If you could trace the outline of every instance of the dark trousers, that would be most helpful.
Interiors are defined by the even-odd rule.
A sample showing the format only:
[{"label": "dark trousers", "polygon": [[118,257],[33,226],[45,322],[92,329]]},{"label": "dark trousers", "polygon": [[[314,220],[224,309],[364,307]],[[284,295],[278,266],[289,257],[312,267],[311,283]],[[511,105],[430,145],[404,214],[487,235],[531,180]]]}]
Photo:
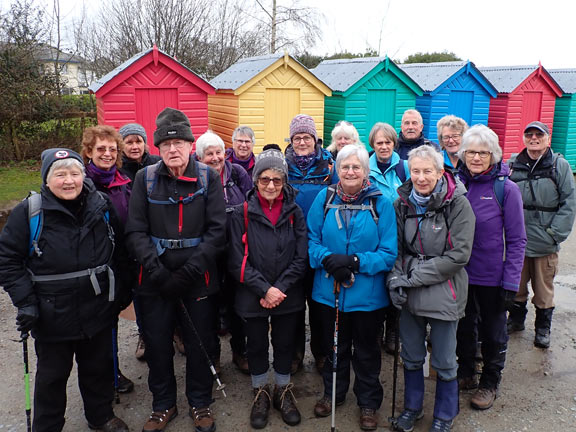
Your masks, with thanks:
[{"label": "dark trousers", "polygon": [[295,312],[285,314],[262,317],[247,318],[244,327],[247,338],[247,350],[249,367],[251,375],[260,375],[266,373],[269,368],[269,329],[271,326],[271,341],[273,349],[273,366],[275,371],[280,374],[285,375],[290,374],[292,356],[294,349],[294,332],[297,327],[300,314],[299,312]]},{"label": "dark trousers", "polygon": [[459,322],[457,334],[457,353],[459,366],[458,377],[471,377],[475,372],[476,346],[480,335],[483,366],[480,382],[480,387],[493,389],[498,387],[505,363],[508,337],[506,327],[506,312],[501,294],[502,287],[496,287],[473,285],[469,285],[468,298],[464,317]]},{"label": "dark trousers", "polygon": [[67,382],[73,365],[73,359],[76,359],[78,374],[78,383],[84,406],[85,416],[88,422],[96,427],[102,425],[114,416],[112,405],[114,388],[113,383],[112,342],[112,327],[108,327],[91,338],[76,341],[54,342],[45,342],[35,341],[35,347],[37,358],[37,367],[34,392],[33,428],[34,432],[57,432],[63,429],[65,421],[65,414],[67,398],[66,391]]},{"label": "dark trousers", "polygon": [[[381,365],[381,358],[380,345],[378,340],[379,330],[383,318],[384,308],[373,311],[339,312],[338,355],[337,359],[336,390],[336,400],[339,402],[344,400],[349,387],[350,377],[350,361],[354,370],[355,378],[353,389],[359,407],[364,408],[379,409],[383,399],[383,390],[379,380]],[[324,395],[330,397],[332,393],[334,325],[336,313],[333,307],[318,303],[318,309],[321,322],[321,337],[323,349],[326,360],[322,373],[324,384]]]},{"label": "dark trousers", "polygon": [[[146,358],[149,368],[148,386],[153,396],[153,411],[163,411],[169,409],[176,405],[177,397],[177,392],[173,361],[174,351],[172,339],[176,323],[181,323],[183,341],[186,349],[186,396],[190,405],[196,407],[206,407],[212,403],[212,389],[213,379],[204,353],[199,346],[198,340],[182,310],[180,300],[170,299],[158,296],[140,296],[140,303],[143,335],[146,346]],[[217,311],[217,296],[210,296],[198,300],[186,298],[183,302],[206,351],[211,354],[215,352],[214,322]]]},{"label": "dark trousers", "polygon": [[[319,304],[312,300],[312,291],[314,280],[314,269],[307,267],[305,275],[301,282],[304,286],[308,309],[308,315],[310,334],[310,348],[314,358],[323,356],[322,340],[320,336],[321,330],[320,328],[321,324],[318,310]],[[306,342],[306,310],[302,310],[299,314],[298,325],[295,334],[295,345],[294,360],[302,360],[304,357]]]}]

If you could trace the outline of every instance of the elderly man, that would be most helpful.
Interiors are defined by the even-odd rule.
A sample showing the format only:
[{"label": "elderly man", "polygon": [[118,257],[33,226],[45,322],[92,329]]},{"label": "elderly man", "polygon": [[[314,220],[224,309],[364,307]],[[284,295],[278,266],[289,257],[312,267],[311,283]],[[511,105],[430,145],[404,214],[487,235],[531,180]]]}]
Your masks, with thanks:
[{"label": "elderly man", "polygon": [[528,124],[524,131],[524,143],[526,148],[510,159],[511,179],[518,184],[522,193],[527,242],[519,290],[508,318],[508,333],[524,330],[524,322],[527,311],[528,290],[527,285],[530,280],[534,294],[531,301],[536,308],[535,333],[534,346],[547,349],[550,344],[550,330],[554,304],[554,290],[553,279],[557,271],[559,246],[570,234],[574,221],[575,212],[574,180],[571,168],[568,162],[550,149],[550,133],[547,125],[537,120]]},{"label": "elderly man", "polygon": [[255,137],[254,132],[249,126],[238,126],[234,131],[232,137],[233,148],[226,150],[226,160],[235,164],[241,165],[251,177],[255,162],[255,157],[253,152],[253,148],[255,143]]},{"label": "elderly man", "polygon": [[436,144],[427,139],[422,134],[423,126],[423,120],[421,115],[416,109],[409,109],[404,112],[401,123],[401,131],[398,138],[397,145],[397,152],[402,160],[407,160],[409,151],[422,145],[431,145],[440,151],[440,147]]},{"label": "elderly man", "polygon": [[[153,411],[142,428],[143,432],[162,431],[177,414],[176,380],[174,375],[172,335],[178,317],[182,323],[183,337],[186,353],[186,395],[190,408],[189,412],[197,432],[210,432],[216,429],[210,406],[212,399],[212,377],[204,355],[214,352],[218,284],[219,278],[216,271],[217,258],[224,248],[226,219],[222,186],[218,174],[190,156],[194,139],[188,118],[180,111],[167,107],[157,117],[153,143],[159,150],[161,161],[138,172],[133,187],[126,230],[128,246],[141,265],[141,282],[136,291],[140,306],[142,330],[146,347],[146,358],[149,368],[148,386],[153,396]],[[199,337],[204,347],[199,346]]]}]

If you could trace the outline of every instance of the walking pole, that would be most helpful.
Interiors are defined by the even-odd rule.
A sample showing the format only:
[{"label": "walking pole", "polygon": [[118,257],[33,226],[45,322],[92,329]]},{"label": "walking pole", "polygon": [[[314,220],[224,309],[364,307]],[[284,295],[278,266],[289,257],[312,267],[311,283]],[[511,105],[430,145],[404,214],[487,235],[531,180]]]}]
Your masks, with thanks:
[{"label": "walking pole", "polygon": [[336,386],[337,364],[338,342],[339,318],[339,303],[340,283],[334,280],[335,309],[334,338],[333,342],[332,381],[332,399],[331,403],[332,407],[331,416],[331,432],[335,432],[335,420],[336,398]]},{"label": "walking pole", "polygon": [[397,424],[398,420],[395,416],[395,407],[396,401],[397,385],[398,371],[400,342],[399,339],[399,331],[400,311],[398,311],[395,321],[395,338],[394,342],[395,346],[394,352],[393,375],[393,385],[392,406],[391,410],[392,410],[391,416],[388,420],[390,427],[393,431],[397,430]]},{"label": "walking pole", "polygon": [[223,396],[226,397],[226,394],[224,390],[225,386],[221,381],[215,369],[212,361],[209,354],[204,346],[195,326],[184,303],[180,298],[179,304],[183,312],[187,322],[195,336],[195,337],[200,348],[205,357],[211,372],[214,378],[218,385],[216,391],[222,391]]},{"label": "walking pole", "polygon": [[117,329],[115,325],[112,329],[112,337],[113,359],[114,385],[115,395],[115,400],[116,404],[120,403],[119,393],[118,370],[119,370],[118,365],[118,357],[117,334]]},{"label": "walking pole", "polygon": [[27,426],[27,432],[32,432],[31,421],[31,411],[30,384],[29,371],[28,348],[28,339],[29,335],[28,332],[21,332],[21,339],[23,350],[24,376],[25,400],[25,407]]}]

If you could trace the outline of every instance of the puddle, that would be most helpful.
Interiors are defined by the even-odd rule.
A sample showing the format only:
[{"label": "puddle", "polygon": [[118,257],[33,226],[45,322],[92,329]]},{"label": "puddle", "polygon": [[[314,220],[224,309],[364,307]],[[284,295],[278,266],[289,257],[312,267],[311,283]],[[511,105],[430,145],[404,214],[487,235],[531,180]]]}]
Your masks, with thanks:
[{"label": "puddle", "polygon": [[554,280],[554,301],[557,308],[573,311],[576,311],[576,275],[557,275]]}]

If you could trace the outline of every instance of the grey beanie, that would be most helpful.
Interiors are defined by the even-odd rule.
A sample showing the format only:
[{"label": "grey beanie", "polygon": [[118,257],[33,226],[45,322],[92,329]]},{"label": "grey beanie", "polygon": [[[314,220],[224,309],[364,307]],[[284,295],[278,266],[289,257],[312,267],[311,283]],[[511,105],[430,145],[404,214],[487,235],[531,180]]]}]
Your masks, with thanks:
[{"label": "grey beanie", "polygon": [[147,141],[147,137],[145,128],[141,125],[137,123],[129,123],[119,128],[119,132],[124,140],[128,135],[137,135],[143,138],[145,144]]},{"label": "grey beanie", "polygon": [[72,150],[65,148],[51,148],[43,151],[41,155],[41,174],[43,182],[46,183],[48,173],[51,166],[55,161],[71,158],[75,159],[80,162],[81,165],[84,166],[83,158],[76,152]]},{"label": "grey beanie", "polygon": [[180,139],[191,142],[194,142],[195,139],[192,132],[190,122],[187,116],[181,111],[171,108],[166,108],[156,117],[156,126],[157,128],[154,133],[154,145],[157,147],[164,141],[171,139]]},{"label": "grey beanie", "polygon": [[256,161],[253,170],[253,180],[255,184],[259,177],[262,172],[268,169],[274,169],[279,171],[283,173],[286,181],[288,177],[288,166],[285,160],[284,156],[282,152],[274,149],[270,149],[261,153],[256,157]]}]

